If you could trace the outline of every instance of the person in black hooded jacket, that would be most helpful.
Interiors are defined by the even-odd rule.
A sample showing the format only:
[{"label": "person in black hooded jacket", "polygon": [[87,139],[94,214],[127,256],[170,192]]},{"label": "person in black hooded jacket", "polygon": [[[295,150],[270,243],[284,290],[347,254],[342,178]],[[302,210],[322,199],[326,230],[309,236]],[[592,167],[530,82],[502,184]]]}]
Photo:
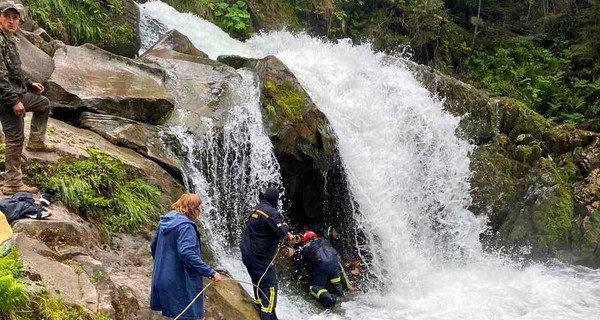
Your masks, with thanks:
[{"label": "person in black hooded jacket", "polygon": [[272,188],[266,190],[259,204],[253,209],[246,226],[246,231],[242,238],[240,245],[240,249],[242,254],[242,260],[245,265],[254,285],[254,289],[255,303],[260,315],[260,320],[277,320],[276,310],[278,283],[276,273],[276,268],[271,263],[275,256],[279,246],[279,242],[286,237],[290,238],[293,236],[289,232],[289,226],[283,222],[282,216],[277,209],[279,194],[279,190]]}]

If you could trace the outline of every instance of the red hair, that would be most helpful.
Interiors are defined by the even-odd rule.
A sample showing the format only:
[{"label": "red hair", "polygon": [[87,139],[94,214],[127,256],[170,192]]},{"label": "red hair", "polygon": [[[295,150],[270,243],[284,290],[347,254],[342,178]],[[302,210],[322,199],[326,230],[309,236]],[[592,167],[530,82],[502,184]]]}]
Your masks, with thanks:
[{"label": "red hair", "polygon": [[172,204],[171,209],[177,212],[186,216],[191,220],[196,220],[200,216],[201,212],[201,207],[202,201],[200,197],[196,194],[192,193],[184,193],[176,202]]}]

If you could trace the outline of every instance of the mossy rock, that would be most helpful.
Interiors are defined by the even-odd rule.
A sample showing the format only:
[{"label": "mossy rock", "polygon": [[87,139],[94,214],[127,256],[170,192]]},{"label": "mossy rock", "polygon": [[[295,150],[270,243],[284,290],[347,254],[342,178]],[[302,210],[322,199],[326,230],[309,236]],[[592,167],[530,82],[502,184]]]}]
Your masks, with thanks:
[{"label": "mossy rock", "polygon": [[572,254],[577,257],[575,262],[594,267],[600,267],[600,210],[596,209],[591,215],[577,215],[574,220],[570,236],[572,244]]},{"label": "mossy rock", "polygon": [[529,165],[533,165],[540,157],[542,153],[542,150],[539,144],[535,144],[530,146],[526,145],[518,145],[515,149],[513,153],[513,159],[518,161]]},{"label": "mossy rock", "polygon": [[324,213],[323,203],[325,203],[326,185],[328,173],[334,169],[334,158],[337,152],[337,138],[331,130],[327,118],[317,107],[292,73],[280,60],[273,56],[269,56],[263,59],[257,60],[248,59],[245,65],[256,70],[260,80],[262,97],[263,119],[267,133],[273,144],[274,153],[280,163],[282,176],[287,198],[291,201],[291,216],[295,219],[303,221],[310,219],[319,219]]},{"label": "mossy rock", "polygon": [[534,170],[528,176],[526,180],[527,185],[525,194],[522,201],[517,207],[521,208],[511,213],[501,227],[500,232],[501,237],[508,245],[517,246],[530,245],[534,256],[556,256],[560,250],[569,248],[569,237],[572,227],[574,207],[574,199],[556,165],[550,159],[541,159]]},{"label": "mossy rock", "polygon": [[473,190],[471,193],[473,200],[470,210],[479,215],[484,213],[489,217],[493,230],[498,230],[507,217],[519,210],[519,205],[523,187],[520,180],[531,168],[525,164],[517,161],[508,156],[505,149],[508,141],[506,136],[502,135],[498,135],[492,144],[476,148],[472,156],[471,168],[472,176],[470,182]]},{"label": "mossy rock", "polygon": [[295,14],[293,6],[289,1],[281,0],[271,0],[267,1],[261,0],[245,0],[245,2],[251,15],[251,20],[255,30],[259,31],[264,30],[268,31],[275,30],[281,30],[287,27],[293,30],[297,30],[301,26],[299,19]]}]

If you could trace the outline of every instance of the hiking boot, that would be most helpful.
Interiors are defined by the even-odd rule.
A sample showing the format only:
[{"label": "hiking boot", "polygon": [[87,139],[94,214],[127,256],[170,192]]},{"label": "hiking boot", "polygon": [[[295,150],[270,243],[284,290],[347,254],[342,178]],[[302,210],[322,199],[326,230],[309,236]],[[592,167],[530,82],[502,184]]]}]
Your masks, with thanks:
[{"label": "hiking boot", "polygon": [[28,186],[26,185],[23,185],[19,186],[3,186],[1,189],[3,194],[6,195],[12,195],[18,192],[38,193],[40,191],[35,187]]},{"label": "hiking boot", "polygon": [[55,150],[54,146],[48,144],[42,141],[29,141],[27,145],[26,144],[26,149],[27,151],[36,152],[54,152]]}]

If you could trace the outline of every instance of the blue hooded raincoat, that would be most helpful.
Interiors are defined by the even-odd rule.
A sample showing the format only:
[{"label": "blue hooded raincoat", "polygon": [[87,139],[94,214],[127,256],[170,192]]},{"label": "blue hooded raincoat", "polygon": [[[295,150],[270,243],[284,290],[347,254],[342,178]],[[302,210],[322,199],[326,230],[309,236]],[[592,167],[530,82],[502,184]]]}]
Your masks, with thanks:
[{"label": "blue hooded raincoat", "polygon": [[[203,277],[213,277],[216,272],[202,261],[199,234],[193,221],[174,211],[172,211],[162,216],[151,245],[151,252],[154,259],[154,264],[151,289],[150,308],[156,311],[161,311],[164,316],[174,318],[186,307],[203,288]],[[203,317],[204,311],[204,296],[198,298],[192,306],[178,319],[185,320],[197,320]]]}]

